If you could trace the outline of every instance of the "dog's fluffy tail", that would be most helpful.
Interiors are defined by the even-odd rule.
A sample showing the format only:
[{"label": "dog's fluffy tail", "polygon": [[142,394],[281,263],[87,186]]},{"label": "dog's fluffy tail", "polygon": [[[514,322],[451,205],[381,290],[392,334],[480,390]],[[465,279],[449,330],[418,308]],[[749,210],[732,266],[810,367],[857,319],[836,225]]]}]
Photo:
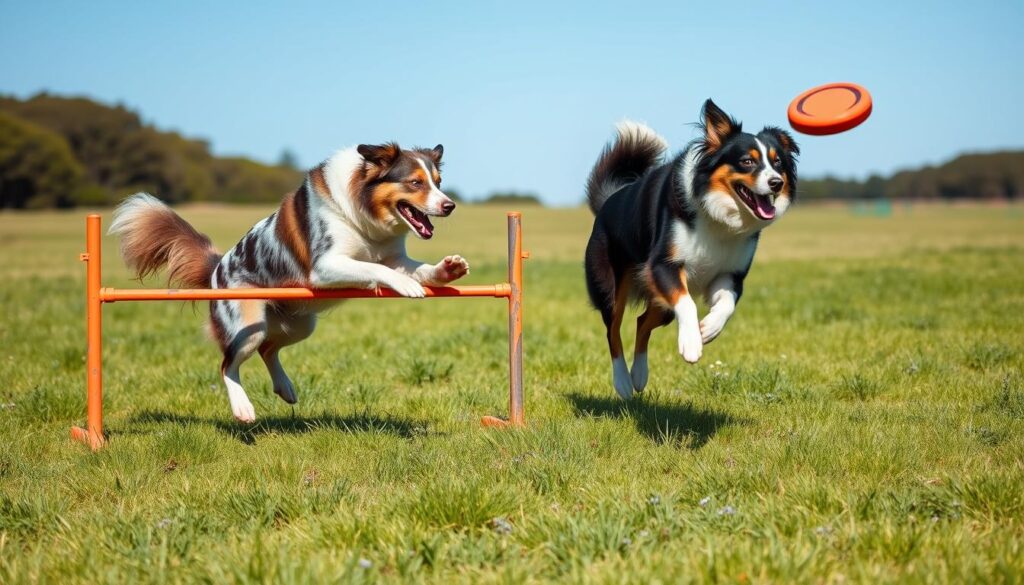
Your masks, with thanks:
[{"label": "dog's fluffy tail", "polygon": [[169,283],[178,286],[192,288],[210,288],[211,276],[221,257],[207,236],[200,233],[157,198],[145,193],[138,193],[127,198],[115,209],[109,233],[121,236],[121,254],[127,266],[141,279],[156,273],[166,267]]},{"label": "dog's fluffy tail", "polygon": [[625,120],[616,125],[617,139],[603,150],[588,179],[586,190],[588,202],[591,209],[596,214],[611,195],[623,187],[633,182],[658,163],[668,148],[667,141],[643,123]]}]

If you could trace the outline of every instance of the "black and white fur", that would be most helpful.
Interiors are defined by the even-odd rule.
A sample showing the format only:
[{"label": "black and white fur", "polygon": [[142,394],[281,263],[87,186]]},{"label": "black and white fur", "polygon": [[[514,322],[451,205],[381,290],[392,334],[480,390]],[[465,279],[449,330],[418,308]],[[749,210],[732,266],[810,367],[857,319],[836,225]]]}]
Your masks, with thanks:
[{"label": "black and white fur", "polygon": [[[703,136],[667,162],[662,162],[668,143],[647,126],[627,121],[619,125],[617,139],[602,152],[587,183],[587,197],[596,218],[585,255],[586,280],[591,301],[602,314],[611,358],[613,387],[624,400],[645,389],[648,379],[647,347],[651,333],[657,328],[678,320],[678,351],[685,361],[695,363],[700,359],[704,345],[717,338],[734,312],[762,230],[783,215],[796,195],[796,157],[800,150],[790,134],[776,127],[766,127],[756,135],[742,132],[742,126],[707,99],[702,110]],[[630,299],[644,304],[645,310],[638,320],[632,369],[626,366],[620,333],[624,310]],[[701,321],[694,296],[701,294],[711,308]]]},{"label": "black and white fur", "polygon": [[[287,287],[388,287],[407,297],[425,297],[424,284],[444,285],[469,273],[468,263],[458,255],[448,256],[433,265],[408,258],[404,238],[409,231],[424,239],[433,236],[433,227],[428,216],[449,216],[456,206],[439,188],[442,148],[405,150],[392,143],[377,146],[363,145],[341,151],[310,171],[299,189],[286,197],[276,212],[256,224],[227,254],[219,255],[207,239],[155,197],[142,193],[129,197],[115,210],[110,232],[122,236],[122,256],[140,278],[165,267],[173,283],[196,288]],[[315,329],[317,314],[338,301],[280,302],[260,300],[231,300],[210,302],[210,330],[223,352],[221,371],[234,418],[246,423],[255,421],[255,410],[240,382],[239,367],[258,351],[272,378],[275,393],[288,403],[297,402],[295,389],[279,360],[279,350],[307,338]]]}]

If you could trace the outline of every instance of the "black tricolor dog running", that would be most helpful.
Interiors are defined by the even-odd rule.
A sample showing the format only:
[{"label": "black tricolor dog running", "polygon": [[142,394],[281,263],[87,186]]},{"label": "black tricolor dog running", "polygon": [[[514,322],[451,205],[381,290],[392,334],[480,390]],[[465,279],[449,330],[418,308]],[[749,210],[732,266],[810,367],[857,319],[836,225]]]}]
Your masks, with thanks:
[{"label": "black tricolor dog running", "polygon": [[[645,388],[648,378],[647,348],[652,330],[678,319],[678,351],[687,362],[694,363],[701,357],[703,346],[717,337],[736,308],[762,230],[783,215],[795,197],[797,180],[796,163],[799,148],[789,133],[769,125],[756,134],[744,133],[741,125],[708,99],[702,110],[703,135],[668,162],[662,162],[668,143],[648,127],[629,121],[619,124],[617,139],[602,152],[586,184],[589,203],[596,216],[585,256],[586,281],[591,300],[603,317],[611,356],[613,385],[624,400]],[[645,310],[638,319],[632,371],[626,366],[620,333],[624,311],[629,300],[645,304]],[[710,308],[703,320],[699,320],[694,295],[703,295]]]}]

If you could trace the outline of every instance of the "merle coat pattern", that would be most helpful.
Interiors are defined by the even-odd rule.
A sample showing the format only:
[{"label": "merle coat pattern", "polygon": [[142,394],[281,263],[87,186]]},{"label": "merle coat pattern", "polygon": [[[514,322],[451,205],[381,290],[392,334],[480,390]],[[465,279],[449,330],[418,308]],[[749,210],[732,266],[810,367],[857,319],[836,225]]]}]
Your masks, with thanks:
[{"label": "merle coat pattern", "polygon": [[[405,150],[393,143],[380,145],[363,145],[341,151],[308,172],[303,185],[285,197],[276,212],[258,222],[235,246],[221,256],[208,239],[153,196],[143,193],[130,196],[116,209],[110,231],[122,236],[122,258],[141,278],[165,268],[171,283],[196,288],[285,287],[388,287],[406,297],[424,297],[423,285],[444,285],[469,272],[468,263],[458,255],[447,256],[436,264],[421,263],[405,255],[405,236],[410,232],[426,240],[434,235],[430,216],[450,216],[456,204],[440,190],[442,148]],[[251,356],[258,352],[273,380],[274,392],[289,404],[297,402],[296,390],[280,363],[279,350],[307,338],[315,328],[318,313],[340,301],[215,300],[210,303],[209,329],[223,352],[221,371],[234,417],[243,422],[255,421],[255,410],[240,382],[239,367]]]}]

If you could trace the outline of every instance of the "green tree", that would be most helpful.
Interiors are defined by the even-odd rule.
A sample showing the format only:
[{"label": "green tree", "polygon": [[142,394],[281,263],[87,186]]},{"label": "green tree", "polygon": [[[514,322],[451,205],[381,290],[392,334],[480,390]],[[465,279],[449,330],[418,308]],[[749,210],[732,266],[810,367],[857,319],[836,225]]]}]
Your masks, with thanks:
[{"label": "green tree", "polygon": [[75,202],[76,194],[82,186],[83,169],[76,161],[67,142],[58,134],[0,111],[0,208],[22,208],[71,207]]}]

